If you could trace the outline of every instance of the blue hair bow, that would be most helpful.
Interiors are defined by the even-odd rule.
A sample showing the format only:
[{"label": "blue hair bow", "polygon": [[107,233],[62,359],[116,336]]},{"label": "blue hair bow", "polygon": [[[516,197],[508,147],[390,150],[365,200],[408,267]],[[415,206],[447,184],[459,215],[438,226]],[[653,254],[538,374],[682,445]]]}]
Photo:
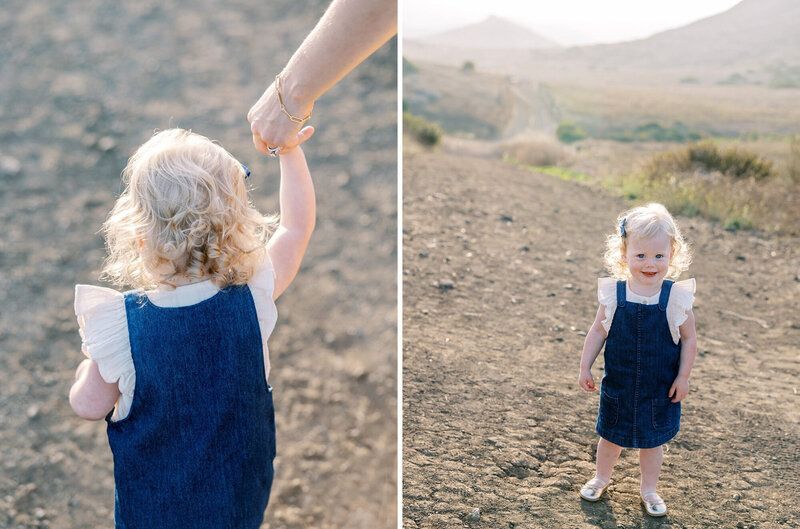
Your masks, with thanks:
[{"label": "blue hair bow", "polygon": [[244,170],[246,174],[245,173],[245,178],[247,178],[249,177],[251,173],[249,169],[243,164],[241,164],[241,165]]},{"label": "blue hair bow", "polygon": [[626,218],[623,218],[622,222],[621,223],[621,229],[620,227],[621,232],[621,236],[622,238],[626,238],[627,234],[626,233]]}]

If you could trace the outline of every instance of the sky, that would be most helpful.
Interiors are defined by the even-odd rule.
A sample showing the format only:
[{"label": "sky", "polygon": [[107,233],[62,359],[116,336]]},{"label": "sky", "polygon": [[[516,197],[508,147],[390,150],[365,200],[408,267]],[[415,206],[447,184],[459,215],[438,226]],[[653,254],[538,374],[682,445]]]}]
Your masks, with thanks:
[{"label": "sky", "polygon": [[625,41],[645,38],[664,30],[682,26],[727,10],[743,0],[489,0],[400,0],[403,34],[407,39],[479,22],[491,15],[506,19],[526,27],[543,36],[564,45],[574,45]]}]

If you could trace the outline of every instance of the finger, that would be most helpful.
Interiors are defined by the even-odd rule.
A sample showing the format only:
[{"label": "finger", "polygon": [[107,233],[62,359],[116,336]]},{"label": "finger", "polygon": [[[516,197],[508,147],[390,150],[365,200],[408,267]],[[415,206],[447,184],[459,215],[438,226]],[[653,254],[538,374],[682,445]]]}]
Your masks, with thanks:
[{"label": "finger", "polygon": [[258,151],[263,153],[267,153],[268,151],[266,143],[262,140],[260,136],[253,134],[253,142],[256,149]]},{"label": "finger", "polygon": [[676,387],[673,385],[670,389],[669,394],[668,392],[668,397],[673,397],[676,392]]},{"label": "finger", "polygon": [[311,138],[314,134],[315,130],[313,126],[308,126],[303,128],[297,133],[296,140],[297,141],[296,145],[299,145]]}]

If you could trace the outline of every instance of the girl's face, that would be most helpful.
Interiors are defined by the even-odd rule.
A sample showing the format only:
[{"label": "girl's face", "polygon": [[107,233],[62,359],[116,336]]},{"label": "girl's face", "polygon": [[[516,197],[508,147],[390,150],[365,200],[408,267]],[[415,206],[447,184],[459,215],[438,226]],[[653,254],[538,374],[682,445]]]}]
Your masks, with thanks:
[{"label": "girl's face", "polygon": [[627,264],[631,277],[631,283],[652,295],[652,290],[660,288],[663,280],[667,273],[672,254],[671,239],[663,232],[649,238],[630,236],[623,259]]}]

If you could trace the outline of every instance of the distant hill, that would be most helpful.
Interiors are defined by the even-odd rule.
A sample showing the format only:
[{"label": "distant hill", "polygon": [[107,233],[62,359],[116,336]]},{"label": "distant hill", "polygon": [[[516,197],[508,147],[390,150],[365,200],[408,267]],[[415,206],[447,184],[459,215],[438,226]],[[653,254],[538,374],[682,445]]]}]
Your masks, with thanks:
[{"label": "distant hill", "polygon": [[[626,71],[672,72],[685,71],[701,77],[712,72],[761,71],[773,65],[784,64],[796,77],[800,68],[800,0],[744,0],[727,11],[678,28],[661,32],[645,39],[619,43],[572,47],[518,46],[518,53],[507,53],[511,42],[516,41],[515,32],[503,24],[519,29],[513,24],[494,18],[473,26],[469,26],[424,39],[404,41],[404,54],[411,59],[459,66],[465,59],[473,60],[480,70],[523,76],[528,71],[544,76],[566,71],[613,75]],[[479,38],[481,28],[497,28],[492,35],[507,33],[505,53],[498,50],[499,46],[483,45],[487,37]],[[523,30],[528,36],[536,33]]]},{"label": "distant hill", "polygon": [[415,39],[419,42],[428,45],[460,48],[499,49],[531,49],[554,48],[561,47],[557,43],[541,36],[529,29],[504,19],[495,16],[491,16],[481,22],[464,26],[425,37]]},{"label": "distant hill", "polygon": [[622,43],[570,48],[563,53],[564,59],[583,59],[602,66],[659,68],[708,66],[725,67],[740,64],[761,64],[780,61],[789,62],[800,61],[800,0],[744,0],[727,11],[676,29],[665,31],[646,39]]}]

